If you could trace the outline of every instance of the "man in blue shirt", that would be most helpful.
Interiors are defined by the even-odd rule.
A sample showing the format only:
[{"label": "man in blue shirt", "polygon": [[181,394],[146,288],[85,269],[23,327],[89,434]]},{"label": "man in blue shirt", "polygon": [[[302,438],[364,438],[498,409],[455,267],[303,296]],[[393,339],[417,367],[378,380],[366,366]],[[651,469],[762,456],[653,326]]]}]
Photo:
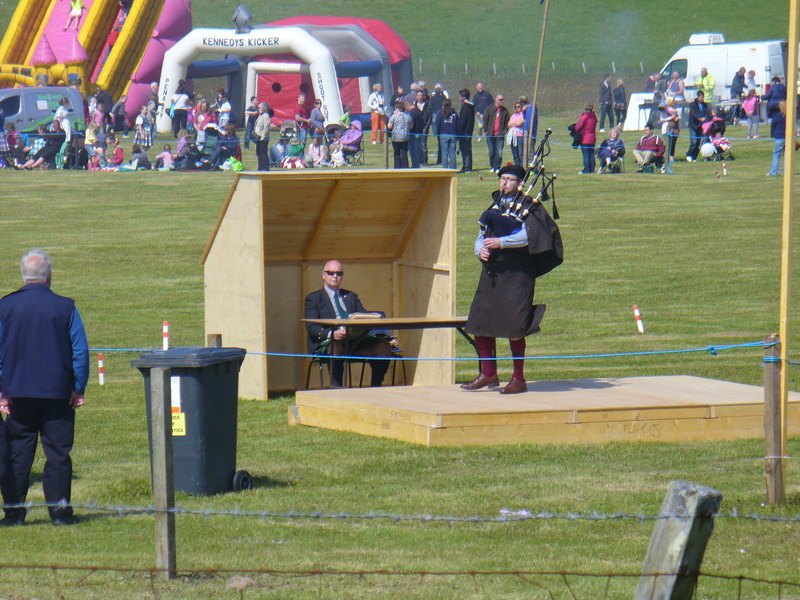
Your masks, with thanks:
[{"label": "man in blue shirt", "polygon": [[[70,525],[77,522],[70,505],[72,472],[70,454],[74,439],[75,409],[83,405],[89,370],[88,344],[82,322],[73,300],[56,294],[50,290],[52,266],[51,259],[43,249],[32,249],[20,259],[24,287],[0,299],[0,411],[8,415],[6,425],[9,455],[5,460],[6,471],[2,481],[2,495],[6,506],[22,505],[26,500],[37,437],[40,437],[46,460],[42,477],[44,493],[52,523],[56,525]],[[5,517],[0,522],[2,526],[23,525],[26,514],[26,508],[5,508]]]}]

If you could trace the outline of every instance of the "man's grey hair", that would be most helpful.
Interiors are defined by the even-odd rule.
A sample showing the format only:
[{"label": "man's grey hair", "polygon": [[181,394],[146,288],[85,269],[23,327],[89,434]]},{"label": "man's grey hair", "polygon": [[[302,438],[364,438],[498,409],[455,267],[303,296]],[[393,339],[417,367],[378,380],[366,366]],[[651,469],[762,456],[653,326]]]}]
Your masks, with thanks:
[{"label": "man's grey hair", "polygon": [[52,270],[52,261],[48,254],[42,248],[34,248],[25,253],[20,260],[21,272],[22,278],[24,282],[47,282],[50,278]]}]

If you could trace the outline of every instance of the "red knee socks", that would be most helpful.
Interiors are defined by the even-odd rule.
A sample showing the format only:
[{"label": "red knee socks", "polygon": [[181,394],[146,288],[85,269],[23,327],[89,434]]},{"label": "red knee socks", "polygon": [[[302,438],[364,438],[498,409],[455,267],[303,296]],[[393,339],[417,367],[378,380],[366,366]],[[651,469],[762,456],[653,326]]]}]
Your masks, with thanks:
[{"label": "red knee socks", "polygon": [[[496,355],[496,341],[494,337],[480,336],[474,336],[479,358],[489,358],[494,359]],[[491,377],[496,376],[497,372],[496,360],[480,360],[482,374],[487,377]]]},{"label": "red knee socks", "polygon": [[513,377],[520,380],[525,381],[524,372],[524,359],[526,347],[526,340],[523,338],[518,340],[509,340],[510,350],[513,357]]}]

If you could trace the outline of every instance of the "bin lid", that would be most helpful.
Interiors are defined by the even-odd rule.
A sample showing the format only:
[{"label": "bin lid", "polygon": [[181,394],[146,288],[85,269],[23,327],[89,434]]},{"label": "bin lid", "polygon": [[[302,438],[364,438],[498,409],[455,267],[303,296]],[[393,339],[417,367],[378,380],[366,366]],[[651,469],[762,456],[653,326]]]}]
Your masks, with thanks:
[{"label": "bin lid", "polygon": [[136,368],[162,368],[185,367],[203,367],[237,360],[242,362],[247,350],[240,348],[200,347],[177,347],[162,351],[155,351],[142,353],[139,358],[131,361],[131,365]]}]

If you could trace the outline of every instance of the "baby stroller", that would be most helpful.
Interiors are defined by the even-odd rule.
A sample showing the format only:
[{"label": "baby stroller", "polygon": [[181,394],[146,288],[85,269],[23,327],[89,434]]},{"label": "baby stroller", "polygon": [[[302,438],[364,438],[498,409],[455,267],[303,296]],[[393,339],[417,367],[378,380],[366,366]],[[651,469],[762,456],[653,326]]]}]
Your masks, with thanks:
[{"label": "baby stroller", "polygon": [[733,161],[735,158],[731,151],[732,145],[728,139],[723,136],[718,136],[711,138],[710,142],[714,148],[714,159],[717,161]]},{"label": "baby stroller", "polygon": [[295,120],[285,120],[281,125],[279,133],[279,138],[285,138],[290,140],[293,138],[297,137],[297,128]]},{"label": "baby stroller", "polygon": [[344,133],[346,132],[347,128],[341,123],[331,123],[326,127],[325,136],[325,141],[327,145],[329,145],[339,140]]}]

